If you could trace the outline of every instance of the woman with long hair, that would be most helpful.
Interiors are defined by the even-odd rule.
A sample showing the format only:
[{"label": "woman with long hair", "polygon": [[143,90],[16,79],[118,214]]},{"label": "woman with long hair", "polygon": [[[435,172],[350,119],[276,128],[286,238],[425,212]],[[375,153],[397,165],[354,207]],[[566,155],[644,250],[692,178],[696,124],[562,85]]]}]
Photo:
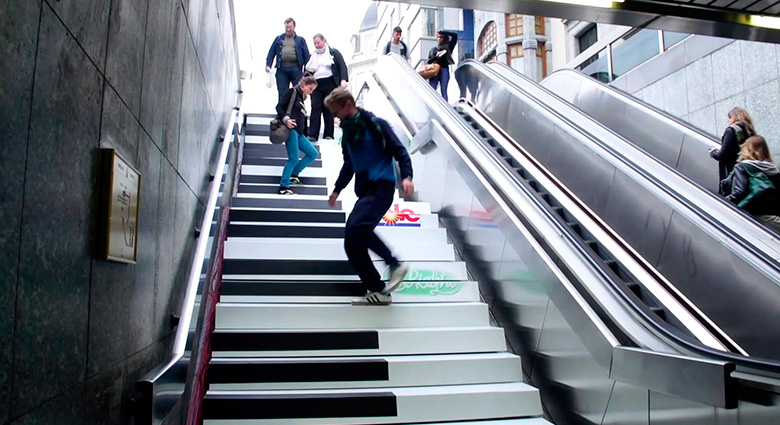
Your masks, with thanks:
[{"label": "woman with long hair", "polygon": [[437,32],[438,38],[438,45],[433,47],[429,53],[427,64],[431,64],[435,63],[440,66],[440,70],[437,75],[429,79],[429,83],[435,91],[440,84],[442,97],[448,101],[448,96],[447,91],[450,78],[449,66],[455,63],[452,57],[452,53],[457,43],[458,37],[457,33],[441,30]]},{"label": "woman with long hair", "polygon": [[[305,99],[317,88],[317,82],[313,76],[306,76],[301,79],[300,83],[286,91],[276,106],[277,116],[290,130],[289,137],[285,142],[288,159],[284,167],[278,192],[282,195],[290,195],[295,194],[290,187],[300,185],[299,174],[317,158],[317,151],[306,136],[306,112],[304,104]],[[299,160],[299,150],[305,154],[304,158]],[[288,116],[287,111],[291,101],[292,107]]]},{"label": "woman with long hair", "polygon": [[[751,136],[743,143],[739,155],[738,161],[730,175],[721,182],[721,190],[729,201],[739,206],[776,230],[780,231],[780,172],[772,159],[766,140],[760,136]],[[762,179],[765,184],[763,190],[756,192],[755,184],[751,186],[751,179]]]},{"label": "woman with long hair", "polygon": [[728,114],[728,125],[723,134],[720,148],[714,148],[710,149],[709,153],[711,157],[719,162],[719,181],[725,179],[731,172],[736,164],[742,143],[750,137],[756,135],[751,117],[745,109],[738,107],[734,107]]},{"label": "woman with long hair", "polygon": [[330,47],[325,38],[322,34],[316,34],[313,39],[315,49],[305,67],[306,72],[312,74],[317,83],[317,88],[312,94],[311,102],[312,114],[310,118],[309,138],[312,142],[318,140],[320,130],[321,118],[324,120],[323,139],[334,139],[334,117],[330,110],[324,106],[324,99],[337,87],[346,87],[348,80],[348,69],[342,55],[337,49]]}]

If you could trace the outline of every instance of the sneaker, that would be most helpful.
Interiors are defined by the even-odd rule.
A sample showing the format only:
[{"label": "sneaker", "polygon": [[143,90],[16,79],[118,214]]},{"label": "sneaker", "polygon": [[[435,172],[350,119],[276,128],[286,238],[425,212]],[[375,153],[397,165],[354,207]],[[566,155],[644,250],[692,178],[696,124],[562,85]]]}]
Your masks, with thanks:
[{"label": "sneaker", "polygon": [[324,137],[324,140],[334,140],[334,138],[329,136],[328,137]]},{"label": "sneaker", "polygon": [[290,178],[290,185],[293,186],[301,186],[302,184],[298,176],[293,176],[291,177]]},{"label": "sneaker", "polygon": [[398,288],[403,282],[404,278],[409,271],[409,267],[405,264],[398,264],[397,266],[391,267],[390,272],[390,277],[387,283],[385,289],[381,292],[384,294],[389,294],[398,289]]},{"label": "sneaker", "polygon": [[358,298],[352,300],[352,305],[359,306],[373,306],[375,305],[380,306],[384,306],[392,304],[392,297],[388,294],[384,294],[380,292],[369,292],[366,296]]},{"label": "sneaker", "polygon": [[318,138],[317,137],[313,137],[309,136],[310,137],[307,137],[309,141],[313,143],[313,142],[317,142],[318,140]]},{"label": "sneaker", "polygon": [[283,195],[294,195],[294,192],[288,187],[280,187],[278,193],[278,194]]}]

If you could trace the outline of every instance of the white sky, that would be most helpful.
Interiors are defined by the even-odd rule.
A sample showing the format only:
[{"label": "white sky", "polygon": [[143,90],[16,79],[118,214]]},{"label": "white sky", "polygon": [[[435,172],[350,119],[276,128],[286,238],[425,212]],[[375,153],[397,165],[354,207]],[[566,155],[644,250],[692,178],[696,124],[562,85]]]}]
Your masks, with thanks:
[{"label": "white sky", "polygon": [[310,51],[314,48],[312,38],[316,33],[322,33],[331,46],[342,52],[346,62],[351,63],[351,51],[350,40],[352,35],[357,33],[366,11],[372,2],[367,0],[235,0],[237,41],[239,45],[239,58],[242,70],[264,71],[266,56],[274,37],[284,32],[284,20],[291,16],[296,22],[296,33],[307,40]]}]

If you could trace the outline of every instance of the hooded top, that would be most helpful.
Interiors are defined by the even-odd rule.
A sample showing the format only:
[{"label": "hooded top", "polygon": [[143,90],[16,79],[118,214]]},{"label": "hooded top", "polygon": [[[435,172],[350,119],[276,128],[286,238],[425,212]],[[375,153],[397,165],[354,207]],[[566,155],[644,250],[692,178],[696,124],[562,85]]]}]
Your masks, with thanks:
[{"label": "hooded top", "polygon": [[721,190],[725,192],[726,199],[735,204],[739,204],[743,199],[747,197],[750,191],[750,173],[754,174],[760,172],[765,174],[774,185],[774,189],[767,190],[760,196],[752,199],[749,204],[742,207],[748,212],[755,215],[780,215],[780,193],[778,190],[780,187],[780,171],[774,162],[767,161],[745,160],[736,164],[733,171],[726,179],[721,182]]}]

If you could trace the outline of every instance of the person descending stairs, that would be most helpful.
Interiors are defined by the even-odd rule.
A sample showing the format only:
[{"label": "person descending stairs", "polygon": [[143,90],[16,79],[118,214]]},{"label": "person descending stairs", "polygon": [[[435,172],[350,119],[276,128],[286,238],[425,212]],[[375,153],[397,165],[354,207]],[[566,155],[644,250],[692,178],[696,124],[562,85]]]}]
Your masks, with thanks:
[{"label": "person descending stairs", "polygon": [[[286,154],[284,147],[270,144],[266,136],[249,136],[246,144],[238,195],[232,202],[215,328],[211,338],[212,356],[207,375],[208,390],[202,402],[203,424],[425,424],[442,422],[481,425],[550,425],[543,419],[539,391],[524,383],[520,357],[507,352],[503,329],[491,326],[488,308],[480,299],[478,283],[470,280],[466,266],[458,257],[427,203],[405,201],[396,194],[375,232],[409,269],[392,295],[391,306],[353,305],[351,300],[365,295],[365,289],[349,263],[343,248],[344,229],[350,202],[346,193],[330,209],[326,183],[341,165],[338,143],[318,145],[319,157],[301,177],[297,196],[275,195],[275,183]],[[373,252],[370,259],[387,282],[391,269]],[[268,117],[249,117],[251,125],[267,124]]]}]

